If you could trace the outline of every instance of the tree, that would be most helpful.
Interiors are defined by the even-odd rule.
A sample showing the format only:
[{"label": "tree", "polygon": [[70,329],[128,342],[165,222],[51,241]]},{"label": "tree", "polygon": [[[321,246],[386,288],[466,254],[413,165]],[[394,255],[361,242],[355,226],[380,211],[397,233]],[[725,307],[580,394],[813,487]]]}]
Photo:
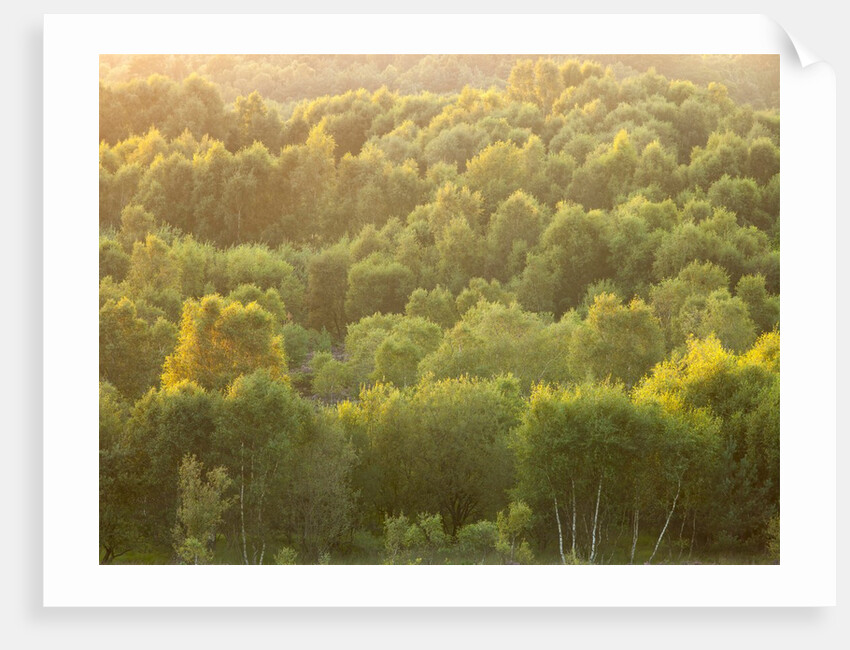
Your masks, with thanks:
[{"label": "tree", "polygon": [[708,197],[713,206],[725,208],[737,215],[739,226],[754,226],[763,230],[769,230],[772,225],[770,218],[760,207],[761,195],[757,184],[752,179],[742,178],[731,178],[725,173],[721,178],[711,185],[708,191]]},{"label": "tree", "polygon": [[747,349],[755,342],[756,336],[755,325],[749,315],[746,304],[739,297],[732,297],[726,289],[719,289],[706,296],[693,295],[686,300],[673,325],[678,328],[680,340],[685,340],[690,334],[703,339],[713,334],[717,336],[725,347],[739,353]]},{"label": "tree", "polygon": [[227,241],[238,243],[266,239],[270,235],[275,236],[277,201],[275,179],[275,163],[265,145],[259,142],[255,142],[239,151],[233,156],[231,173],[223,183],[220,206],[222,221],[221,226],[227,234]]},{"label": "tree", "polygon": [[135,242],[144,242],[148,234],[152,233],[156,226],[155,216],[139,205],[129,204],[124,207],[121,211],[121,225],[119,233],[119,240],[127,251],[133,251]]},{"label": "tree", "polygon": [[317,561],[336,544],[344,540],[351,527],[356,497],[350,486],[352,468],[355,461],[355,455],[349,442],[345,440],[338,423],[334,417],[328,414],[317,413],[306,420],[304,437],[293,450],[293,456],[284,490],[285,498],[282,504],[286,517],[286,529],[292,539],[297,541],[303,552],[303,557]]},{"label": "tree", "polygon": [[180,465],[178,484],[179,505],[177,511],[177,522],[174,529],[174,547],[179,559],[188,564],[207,564],[212,560],[213,552],[210,548],[216,537],[216,530],[223,520],[223,515],[233,503],[233,498],[224,498],[224,494],[233,485],[224,467],[219,467],[206,473],[206,480],[202,479],[203,464],[193,455],[187,454]]},{"label": "tree", "polygon": [[491,521],[482,520],[476,523],[467,524],[458,530],[457,536],[458,544],[465,553],[477,556],[481,556],[480,564],[484,564],[488,553],[495,549],[499,533],[497,524]]},{"label": "tree", "polygon": [[580,204],[587,210],[602,209],[610,209],[618,198],[627,195],[631,189],[633,178],[638,162],[637,154],[626,131],[621,129],[615,137],[610,147],[598,154],[589,156],[585,163],[575,171],[567,196]]},{"label": "tree", "polygon": [[570,345],[571,355],[577,367],[590,379],[598,381],[608,379],[624,382],[628,386],[635,384],[654,364],[662,360],[665,351],[663,331],[658,321],[643,301],[635,299],[627,306],[621,305],[615,294],[603,293],[596,297],[582,326],[576,329]]},{"label": "tree", "polygon": [[236,150],[249,147],[256,142],[262,143],[271,150],[278,150],[281,144],[282,126],[277,111],[268,108],[259,92],[254,91],[246,97],[241,95],[235,100],[235,109],[238,125],[238,130],[232,148]]},{"label": "tree", "polygon": [[474,516],[491,516],[506,503],[506,491],[511,481],[511,457],[506,445],[506,436],[516,421],[520,405],[517,383],[509,378],[486,381],[463,377],[440,381],[424,377],[418,384],[403,391],[384,385],[362,390],[358,403],[346,402],[337,407],[345,430],[357,449],[359,460],[354,483],[373,512],[380,515],[408,512],[439,512],[448,531],[452,535]]},{"label": "tree", "polygon": [[289,174],[288,178],[294,202],[294,218],[299,223],[317,224],[320,236],[328,241],[337,241],[346,230],[345,223],[338,220],[332,202],[336,192],[336,166],[335,157],[336,143],[334,137],[325,129],[325,123],[321,122],[311,129],[305,143],[294,148],[296,164]]},{"label": "tree", "polygon": [[442,130],[425,145],[422,156],[425,161],[430,165],[441,162],[455,165],[459,172],[463,173],[466,169],[467,161],[472,159],[486,146],[490,144],[490,136],[482,126],[465,123],[460,123],[452,127]]},{"label": "tree", "polygon": [[654,184],[661,189],[664,194],[669,197],[675,196],[681,187],[678,171],[676,153],[666,151],[657,140],[656,140],[645,146],[638,160],[635,168],[634,179],[635,186],[639,188],[648,188]]},{"label": "tree", "polygon": [[487,241],[493,275],[504,281],[517,274],[526,266],[526,254],[535,247],[541,234],[543,218],[540,207],[535,199],[521,191],[517,191],[501,204],[491,218]]},{"label": "tree", "polygon": [[449,328],[457,322],[458,316],[453,295],[446,289],[439,285],[430,291],[420,287],[411,292],[405,308],[405,315],[413,317],[422,317],[436,324],[442,328]]},{"label": "tree", "polygon": [[229,187],[231,194],[235,185],[230,180],[236,177],[236,167],[233,156],[220,141],[213,141],[206,150],[198,153],[192,160],[194,184],[192,198],[194,209],[193,219],[195,226],[195,234],[199,239],[214,241],[221,245],[226,245],[236,243],[231,225],[233,221],[229,203],[225,198],[225,192]]},{"label": "tree", "polygon": [[519,101],[533,101],[536,99],[534,62],[528,58],[517,62],[512,68],[508,78],[508,94],[510,98]]},{"label": "tree", "polygon": [[265,291],[260,290],[256,285],[250,284],[243,284],[234,289],[227,297],[228,302],[237,302],[244,305],[256,303],[266,311],[273,316],[278,326],[285,324],[288,320],[288,313],[286,307],[277,290],[271,287]]},{"label": "tree", "polygon": [[524,534],[531,526],[532,511],[525,502],[519,501],[510,503],[507,511],[500,511],[497,516],[498,538],[494,546],[506,563],[515,564],[515,557],[520,564],[530,563],[533,559],[530,548]]},{"label": "tree", "polygon": [[352,265],[348,273],[348,288],[345,300],[345,311],[349,321],[354,321],[374,313],[402,313],[410,293],[414,286],[413,274],[407,267],[379,253],[375,253],[367,258]]},{"label": "tree", "polygon": [[682,344],[686,339],[689,331],[683,331],[679,326],[679,317],[686,302],[694,296],[704,298],[714,291],[727,288],[729,281],[729,276],[725,270],[710,262],[701,263],[694,261],[681,270],[676,278],[670,278],[650,288],[650,301],[654,313],[664,329],[667,341],[670,347]]},{"label": "tree", "polygon": [[555,313],[560,314],[577,305],[587,285],[594,281],[610,276],[609,248],[607,240],[606,217],[598,212],[587,213],[581,207],[564,205],[555,215],[552,221],[543,233],[541,240],[541,248],[548,255],[557,279],[555,294]]},{"label": "tree", "polygon": [[175,326],[159,317],[152,327],[138,315],[136,303],[123,296],[119,301],[107,300],[100,310],[99,367],[101,379],[110,382],[125,396],[133,399],[139,397],[149,388],[156,385],[167,354],[173,349],[177,339]]},{"label": "tree", "polygon": [[492,378],[504,373],[512,373],[525,391],[535,382],[554,378],[564,372],[564,348],[559,344],[572,328],[559,332],[560,336],[551,336],[547,328],[548,322],[542,316],[524,311],[514,302],[510,307],[494,303],[480,302],[471,308],[451,330],[447,331],[438,348],[420,362],[420,373],[432,372],[437,378],[460,377],[466,375],[483,378]]},{"label": "tree", "polygon": [[414,385],[418,379],[418,366],[422,359],[438,347],[442,338],[442,332],[437,325],[414,317],[406,317],[398,322],[375,350],[374,369],[373,377],[378,381],[391,382],[398,386]]},{"label": "tree", "polygon": [[255,302],[244,305],[238,302],[227,302],[218,295],[208,295],[199,301],[187,300],[184,305],[176,350],[165,361],[162,380],[164,386],[168,387],[188,378],[206,389],[223,390],[241,375],[263,368],[275,379],[285,379],[287,370],[283,344],[273,316]]},{"label": "tree", "polygon": [[125,429],[129,409],[125,401],[111,384],[103,382],[99,383],[99,545],[102,553],[99,563],[109,564],[119,557],[139,546],[143,540],[143,530],[136,504],[141,479],[134,464],[135,451],[131,445]]},{"label": "tree", "polygon": [[532,135],[522,147],[510,142],[498,141],[488,146],[468,163],[465,177],[472,191],[479,191],[484,198],[485,211],[489,214],[495,211],[498,205],[518,190],[534,191],[531,185],[538,172],[542,172],[545,161],[545,153],[539,138]]},{"label": "tree", "polygon": [[707,189],[725,174],[734,177],[744,176],[747,169],[747,145],[743,138],[731,131],[721,133],[717,132],[710,135],[704,147],[696,147],[691,154],[691,163],[687,170],[691,183],[703,189]]},{"label": "tree", "polygon": [[605,561],[605,552],[612,553],[609,531],[613,528],[618,539],[628,521],[631,530],[630,557],[634,561],[641,522],[658,526],[655,550],[667,531],[673,515],[681,511],[683,502],[694,503],[694,496],[713,478],[716,428],[712,419],[704,414],[668,409],[644,394],[634,401],[619,386],[586,384],[568,388],[538,385],[533,391],[516,440],[520,481],[519,491],[535,501],[541,513],[544,507],[556,515],[550,525],[557,530],[562,561],[566,562],[565,537],[570,547],[569,556],[595,563]]},{"label": "tree", "polygon": [[765,137],[761,137],[754,140],[749,146],[746,167],[747,175],[763,185],[769,181],[775,174],[779,173],[779,149],[770,138]]},{"label": "tree", "polygon": [[468,286],[459,293],[455,301],[457,312],[462,316],[475,306],[482,301],[510,306],[515,300],[515,295],[504,287],[498,280],[494,279],[489,282],[480,277],[474,277],[469,281]]},{"label": "tree", "polygon": [[127,274],[127,270],[130,265],[130,258],[117,241],[104,237],[100,238],[99,254],[100,262],[99,267],[101,280],[107,276],[111,276],[116,282],[121,282]]},{"label": "tree", "polygon": [[339,244],[326,249],[310,259],[307,266],[307,286],[306,300],[310,324],[317,329],[324,327],[336,337],[341,339],[347,322],[345,306],[350,260],[346,245]]},{"label": "tree", "polygon": [[176,227],[185,233],[194,233],[196,225],[192,199],[194,180],[194,173],[192,161],[180,152],[173,152],[166,156],[158,156],[145,171],[139,182],[137,200],[150,213],[153,218]]},{"label": "tree", "polygon": [[209,392],[188,380],[156,391],[151,390],[135,403],[129,416],[127,426],[127,444],[133,451],[133,468],[138,484],[134,497],[133,505],[147,540],[156,547],[171,548],[173,541],[172,535],[178,503],[177,480],[181,462],[185,454],[193,454],[202,462],[210,462],[214,437],[220,412],[220,396],[214,392]]},{"label": "tree", "polygon": [[313,392],[322,399],[328,402],[333,402],[352,397],[356,390],[357,384],[352,366],[336,359],[328,352],[316,352],[311,359],[309,364],[313,374],[312,385]]},{"label": "tree", "polygon": [[[574,389],[553,388],[540,385],[533,391],[517,439],[521,481],[527,481],[529,493],[554,505],[557,514],[562,507],[568,515],[566,526],[573,556],[586,558],[592,564],[599,556],[599,543],[606,513],[610,510],[605,505],[617,495],[617,479],[626,475],[620,472],[635,449],[631,435],[637,429],[630,423],[635,411],[621,388],[604,385],[579,387]],[[586,522],[585,533],[576,525],[580,519]],[[556,519],[560,530],[561,522],[559,514]]]},{"label": "tree", "polygon": [[701,517],[706,538],[722,534],[742,541],[755,539],[762,544],[769,519],[779,510],[779,409],[778,334],[772,333],[764,336],[751,351],[739,357],[726,350],[715,336],[690,340],[686,351],[658,365],[636,390],[637,399],[657,399],[681,409],[703,410],[718,420],[719,427],[714,436],[719,446],[715,463],[716,471],[695,510]]},{"label": "tree", "polygon": [[482,239],[463,217],[454,217],[436,238],[436,247],[439,254],[438,268],[442,284],[448,287],[452,291],[459,291],[472,277],[483,275],[484,261],[484,248]]},{"label": "tree", "polygon": [[168,245],[156,235],[147,234],[142,241],[136,241],[132,246],[132,252],[127,279],[129,285],[139,291],[172,291],[178,294],[180,285],[179,270],[174,260],[171,256]]},{"label": "tree", "polygon": [[309,409],[286,383],[278,380],[268,370],[262,369],[236,379],[230,387],[222,402],[222,419],[216,431],[215,446],[217,456],[233,478],[237,495],[234,511],[229,518],[229,524],[244,564],[263,564],[267,546],[285,527],[282,517],[286,502],[285,479],[294,468],[292,461],[297,447],[305,440],[309,419]]}]

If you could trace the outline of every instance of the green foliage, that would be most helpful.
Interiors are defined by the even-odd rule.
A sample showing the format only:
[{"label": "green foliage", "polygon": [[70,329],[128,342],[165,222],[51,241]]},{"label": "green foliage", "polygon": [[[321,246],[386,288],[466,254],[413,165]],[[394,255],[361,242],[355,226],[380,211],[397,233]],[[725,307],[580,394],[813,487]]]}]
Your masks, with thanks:
[{"label": "green foliage", "polygon": [[410,293],[414,286],[414,278],[412,272],[401,264],[379,254],[374,254],[366,259],[351,265],[348,274],[348,289],[345,300],[345,311],[349,321],[356,321],[363,317],[376,313],[402,313]]},{"label": "green foliage", "polygon": [[577,305],[588,284],[611,275],[608,251],[607,233],[605,228],[606,216],[597,212],[586,213],[581,207],[564,205],[558,211],[542,235],[541,242],[543,252],[548,256],[555,279],[555,311],[560,314]]},{"label": "green foliage", "polygon": [[127,424],[127,445],[131,450],[139,484],[130,502],[150,539],[171,546],[174,517],[177,507],[177,478],[182,458],[186,454],[194,454],[197,458],[209,461],[214,437],[220,412],[220,395],[206,391],[192,382],[185,381],[157,391],[151,390],[135,403]]},{"label": "green foliage", "polygon": [[306,303],[310,314],[310,324],[317,329],[324,328],[337,338],[341,337],[347,320],[345,314],[345,304],[350,260],[347,247],[342,244],[325,250],[310,259],[307,269]]},{"label": "green foliage", "polygon": [[274,564],[279,565],[294,565],[298,564],[298,554],[296,550],[290,547],[282,546],[274,556]]},{"label": "green foliage", "polygon": [[724,531],[742,540],[760,533],[766,518],[779,508],[779,416],[778,334],[769,334],[762,337],[752,350],[741,356],[736,356],[724,348],[716,337],[690,341],[686,353],[659,364],[638,389],[638,395],[660,399],[679,408],[703,409],[720,420],[723,447],[721,451],[719,470],[722,480],[716,480],[711,495],[713,500],[705,506],[703,517],[707,518],[714,531]]},{"label": "green foliage", "polygon": [[457,322],[458,316],[454,298],[450,292],[438,285],[437,287],[429,291],[421,287],[416,289],[410,294],[409,299],[405,307],[405,315],[413,317],[422,317],[445,329],[452,326]]},{"label": "green foliage", "polygon": [[524,311],[515,303],[508,307],[501,304],[482,301],[467,311],[455,327],[448,331],[437,349],[422,360],[420,367],[422,373],[432,372],[438,377],[458,377],[466,374],[483,378],[491,378],[508,371],[518,378],[523,389],[527,389],[532,383],[543,380],[569,380],[572,376],[567,348],[573,329],[573,321],[566,319],[556,326],[540,315]]},{"label": "green foliage", "polygon": [[592,380],[606,380],[622,381],[628,386],[634,384],[656,363],[662,360],[664,353],[664,338],[660,324],[644,302],[636,298],[627,306],[623,306],[615,295],[608,293],[596,295],[585,322],[576,331],[570,344],[571,355],[578,370]]},{"label": "green foliage", "polygon": [[117,301],[110,299],[100,308],[100,347],[99,362],[101,379],[112,383],[121,393],[130,398],[137,398],[149,388],[157,384],[167,354],[174,348],[177,338],[176,327],[159,317],[152,326],[138,316],[136,305],[125,296]]},{"label": "green foliage", "polygon": [[376,349],[374,362],[375,368],[373,376],[377,381],[389,382],[402,387],[416,383],[418,376],[418,367],[421,360],[439,346],[443,333],[437,325],[416,317],[406,317],[398,322]]},{"label": "green foliage", "polygon": [[475,557],[481,557],[481,565],[485,562],[488,553],[495,549],[499,534],[499,530],[497,524],[491,521],[482,520],[478,522],[465,525],[458,530],[457,537],[458,543],[463,551],[469,555]]},{"label": "green foliage", "polygon": [[134,462],[134,450],[126,433],[126,423],[128,416],[128,405],[110,383],[100,382],[99,388],[99,543],[102,554],[100,564],[109,564],[116,558],[140,546],[144,540],[143,528],[134,502],[142,479]]},{"label": "green foliage", "polygon": [[281,324],[285,323],[287,319],[287,313],[286,308],[278,292],[274,288],[269,288],[264,292],[255,285],[251,284],[243,284],[234,289],[227,297],[227,301],[240,303],[247,306],[251,303],[256,303],[275,318],[276,321]]},{"label": "green foliage", "polygon": [[116,241],[112,239],[101,237],[99,245],[99,273],[101,280],[105,277],[112,277],[114,281],[119,282],[123,281],[129,268],[130,262],[130,257],[124,251],[121,245]]},{"label": "green foliage", "polygon": [[284,515],[284,529],[291,539],[296,540],[304,558],[325,565],[331,549],[345,540],[351,530],[356,496],[351,487],[351,474],[355,458],[351,444],[345,440],[338,423],[328,414],[318,413],[307,419],[304,440],[298,440],[285,478],[280,507]]},{"label": "green foliage", "polygon": [[411,521],[404,514],[393,517],[387,516],[384,521],[384,542],[386,554],[385,559],[386,564],[435,564],[436,555],[445,549],[448,539],[443,530],[442,517],[438,514],[420,513],[415,521]]},{"label": "green foliage", "polygon": [[286,383],[278,380],[266,370],[259,370],[251,374],[238,377],[230,387],[222,402],[220,423],[215,432],[214,446],[217,456],[233,478],[239,501],[231,512],[232,524],[239,532],[238,544],[242,564],[263,564],[266,548],[275,533],[285,527],[279,517],[287,498],[281,482],[291,473],[297,448],[307,440],[310,410]]},{"label": "green foliage", "polygon": [[475,515],[492,515],[504,502],[511,475],[511,458],[506,446],[506,434],[516,422],[520,405],[517,382],[509,377],[490,381],[461,378],[436,382],[426,379],[403,391],[380,384],[362,392],[357,403],[345,402],[339,406],[339,417],[358,451],[359,462],[354,481],[365,503],[379,512],[426,511],[440,513],[452,534]]},{"label": "green foliage", "polygon": [[172,386],[183,380],[191,380],[208,389],[223,390],[240,376],[263,368],[272,378],[285,379],[287,368],[281,336],[277,334],[274,317],[255,302],[244,305],[239,302],[227,302],[217,295],[209,295],[198,301],[191,300],[185,301],[177,346],[173,354],[166,359],[162,379],[164,387]]},{"label": "green foliage", "polygon": [[224,498],[224,494],[233,485],[225,469],[221,467],[208,471],[205,481],[202,477],[203,466],[194,455],[186,454],[180,466],[178,484],[179,505],[177,511],[177,522],[174,529],[174,548],[179,558],[186,564],[208,564],[212,558],[211,543],[215,541],[217,527],[221,525],[223,515],[234,502],[234,498]]},{"label": "green foliage", "polygon": [[779,533],[779,161],[778,63],[770,56],[599,55],[585,61],[560,56],[460,55],[104,55],[101,59],[99,170],[100,462],[101,562],[171,557],[184,562],[373,562],[382,551],[361,541],[383,533],[390,562],[680,562],[706,548],[767,554]]},{"label": "green foliage", "polygon": [[484,278],[477,277],[470,280],[468,286],[459,293],[455,302],[458,314],[462,316],[466,314],[470,309],[482,301],[492,303],[498,303],[509,307],[515,300],[514,294],[506,289],[498,280],[492,280],[488,283]]},{"label": "green foliage", "polygon": [[[662,521],[673,501],[695,499],[712,476],[713,460],[717,453],[715,424],[704,415],[663,409],[659,403],[648,399],[631,401],[621,387],[604,385],[584,385],[572,389],[540,386],[533,392],[517,440],[522,491],[542,507],[561,502],[569,516],[562,519],[572,552],[592,563],[600,561],[603,529],[613,506],[642,513],[642,520]],[[583,519],[588,522],[587,527],[577,528],[574,521]]]},{"label": "green foliage", "polygon": [[735,288],[735,294],[746,304],[748,313],[755,324],[758,333],[770,331],[779,325],[779,296],[771,296],[767,293],[765,278],[761,275],[747,275],[741,277]]},{"label": "green foliage", "polygon": [[326,401],[333,402],[350,397],[353,390],[354,377],[351,366],[335,359],[327,352],[317,352],[310,361],[310,367],[313,372],[312,387],[315,394]]},{"label": "green foliage", "polygon": [[780,560],[780,518],[778,514],[769,520],[767,529],[768,543],[768,552],[771,558],[777,562]]},{"label": "green foliage", "polygon": [[495,543],[495,548],[505,563],[514,564],[528,564],[533,563],[533,555],[524,534],[531,528],[532,512],[528,505],[522,501],[510,502],[508,511],[500,511],[497,516],[496,524],[498,531],[498,537]]},{"label": "green foliage", "polygon": [[517,191],[504,201],[492,215],[488,233],[488,247],[495,276],[503,280],[514,276],[525,267],[526,255],[537,243],[542,230],[543,217],[540,206],[535,199],[521,191]]}]

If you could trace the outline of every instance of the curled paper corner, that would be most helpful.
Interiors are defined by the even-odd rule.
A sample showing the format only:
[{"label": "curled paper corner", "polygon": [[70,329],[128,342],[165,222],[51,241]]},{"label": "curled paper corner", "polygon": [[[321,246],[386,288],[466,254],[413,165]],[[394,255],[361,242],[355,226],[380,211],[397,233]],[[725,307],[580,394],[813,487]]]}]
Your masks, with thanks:
[{"label": "curled paper corner", "polygon": [[825,63],[823,59],[806,46],[799,38],[795,38],[785,27],[776,20],[768,16],[763,17],[770,20],[781,33],[784,42],[779,50],[781,54],[793,56],[799,62],[800,67],[804,69],[812,65],[819,63]]}]

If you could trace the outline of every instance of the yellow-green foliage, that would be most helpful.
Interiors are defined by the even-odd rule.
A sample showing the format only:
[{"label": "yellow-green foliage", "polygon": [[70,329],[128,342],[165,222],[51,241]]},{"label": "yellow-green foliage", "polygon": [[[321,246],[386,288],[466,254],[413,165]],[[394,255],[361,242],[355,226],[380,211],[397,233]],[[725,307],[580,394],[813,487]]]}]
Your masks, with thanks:
[{"label": "yellow-green foliage", "polygon": [[166,387],[185,379],[191,380],[206,388],[220,390],[225,388],[239,376],[260,369],[266,369],[272,378],[281,379],[286,377],[287,369],[281,336],[275,333],[274,318],[255,302],[244,305],[238,302],[227,302],[218,295],[209,295],[199,301],[187,300],[184,306],[176,351],[166,359],[162,381]]}]

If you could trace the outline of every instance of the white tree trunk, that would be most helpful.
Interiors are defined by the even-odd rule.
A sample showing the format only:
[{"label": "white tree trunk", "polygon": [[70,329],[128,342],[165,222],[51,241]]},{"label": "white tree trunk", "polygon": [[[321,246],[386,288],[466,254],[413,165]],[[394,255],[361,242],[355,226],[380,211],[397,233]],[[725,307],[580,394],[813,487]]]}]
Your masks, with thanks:
[{"label": "white tree trunk", "polygon": [[639,509],[636,508],[634,512],[633,519],[633,535],[631,551],[630,564],[633,564],[635,555],[636,545],[638,537],[639,523]]},{"label": "white tree trunk", "polygon": [[562,560],[562,564],[566,564],[563,546],[563,536],[561,523],[559,515],[558,503],[557,502],[557,497],[553,494],[554,503],[556,519],[558,530],[559,544],[559,548],[560,556]]},{"label": "white tree trunk", "polygon": [[571,551],[574,558],[576,554],[576,536],[577,532],[576,517],[576,508],[575,489],[574,480],[571,478],[571,485],[572,489],[571,493],[572,507],[572,519],[571,542]]},{"label": "white tree trunk", "polygon": [[668,526],[673,514],[680,491],[681,485],[681,476],[678,482],[677,491],[663,528],[657,540],[652,554],[646,564],[650,564],[656,553]]},{"label": "white tree trunk", "polygon": [[599,482],[592,528],[592,532],[591,549],[589,561],[593,563],[596,557],[596,538],[598,519],[598,513],[601,496],[602,479],[600,478]]}]

